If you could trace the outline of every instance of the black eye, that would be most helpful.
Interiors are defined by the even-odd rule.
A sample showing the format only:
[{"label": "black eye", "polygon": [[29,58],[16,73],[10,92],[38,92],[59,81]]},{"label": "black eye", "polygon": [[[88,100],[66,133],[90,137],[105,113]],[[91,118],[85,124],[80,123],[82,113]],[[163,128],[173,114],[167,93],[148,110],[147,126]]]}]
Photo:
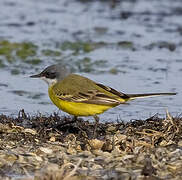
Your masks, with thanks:
[{"label": "black eye", "polygon": [[55,79],[56,77],[56,73],[54,72],[46,72],[45,75],[45,77],[51,79]]}]

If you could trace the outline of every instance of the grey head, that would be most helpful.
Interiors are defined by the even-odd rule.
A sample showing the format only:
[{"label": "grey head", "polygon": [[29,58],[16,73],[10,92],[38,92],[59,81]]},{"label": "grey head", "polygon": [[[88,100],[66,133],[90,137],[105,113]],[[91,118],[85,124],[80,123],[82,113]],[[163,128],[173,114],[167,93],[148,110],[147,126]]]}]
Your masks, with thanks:
[{"label": "grey head", "polygon": [[43,80],[50,86],[57,82],[63,80],[69,73],[70,75],[70,72],[66,66],[67,65],[60,64],[56,64],[54,65],[48,66],[48,67],[43,70],[43,71],[38,74],[30,76],[32,78],[41,78]]}]

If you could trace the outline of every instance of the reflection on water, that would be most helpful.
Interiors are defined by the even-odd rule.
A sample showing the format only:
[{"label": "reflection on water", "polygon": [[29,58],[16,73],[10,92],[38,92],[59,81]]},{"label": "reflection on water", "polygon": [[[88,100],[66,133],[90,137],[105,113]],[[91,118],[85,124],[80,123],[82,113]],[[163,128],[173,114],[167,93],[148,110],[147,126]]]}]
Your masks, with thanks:
[{"label": "reflection on water", "polygon": [[[16,51],[9,48],[15,48],[15,44],[10,44],[5,48],[0,46],[0,96],[1,100],[0,109],[1,113],[12,114],[17,114],[18,110],[24,108],[26,112],[33,114],[37,112],[46,113],[51,113],[58,110],[50,101],[47,94],[47,85],[39,80],[33,80],[28,78],[29,75],[41,70],[46,66],[62,61],[68,64],[74,71],[101,83],[105,84],[127,93],[171,92],[178,92],[178,96],[166,97],[159,97],[137,100],[125,105],[121,105],[101,115],[101,119],[106,120],[110,120],[121,119],[125,120],[146,118],[157,113],[164,114],[166,108],[175,115],[181,112],[181,97],[182,91],[180,87],[182,71],[182,58],[181,24],[182,6],[180,1],[160,0],[148,1],[144,0],[128,1],[121,1],[116,4],[96,1],[90,2],[58,0],[51,1],[43,1],[39,0],[35,4],[34,0],[27,1],[19,0],[15,2],[10,0],[2,0],[0,3],[0,41],[7,40],[12,43],[19,42]],[[31,46],[26,44],[21,45],[23,41],[32,42]],[[11,56],[7,53],[11,51]]]}]

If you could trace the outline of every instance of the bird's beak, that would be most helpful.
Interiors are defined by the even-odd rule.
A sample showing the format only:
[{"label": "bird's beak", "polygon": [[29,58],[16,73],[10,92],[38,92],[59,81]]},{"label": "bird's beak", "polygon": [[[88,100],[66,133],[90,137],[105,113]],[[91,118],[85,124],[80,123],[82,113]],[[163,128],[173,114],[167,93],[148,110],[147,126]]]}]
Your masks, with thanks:
[{"label": "bird's beak", "polygon": [[38,78],[42,77],[42,74],[41,73],[34,75],[30,76],[30,78]]}]

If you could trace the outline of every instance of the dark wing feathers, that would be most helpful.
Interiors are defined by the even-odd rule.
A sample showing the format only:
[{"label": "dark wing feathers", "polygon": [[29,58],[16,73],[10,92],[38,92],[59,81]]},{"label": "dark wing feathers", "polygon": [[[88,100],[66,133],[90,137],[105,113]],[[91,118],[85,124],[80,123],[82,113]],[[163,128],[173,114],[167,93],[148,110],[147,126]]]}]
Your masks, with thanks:
[{"label": "dark wing feathers", "polygon": [[99,84],[97,83],[96,85],[111,93],[116,95],[116,96],[120,97],[124,99],[128,99],[130,97],[125,94],[121,92],[119,92],[112,88],[104,85],[103,84]]}]

